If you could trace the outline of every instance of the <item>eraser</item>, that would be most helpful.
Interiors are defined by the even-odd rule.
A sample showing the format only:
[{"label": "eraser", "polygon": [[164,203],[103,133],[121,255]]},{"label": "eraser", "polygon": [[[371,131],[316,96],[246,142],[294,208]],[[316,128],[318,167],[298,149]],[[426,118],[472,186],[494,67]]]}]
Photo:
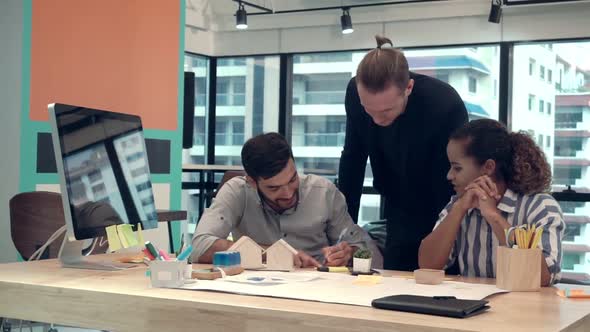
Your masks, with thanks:
[{"label": "eraser", "polygon": [[442,283],[445,274],[444,270],[426,269],[418,269],[414,271],[414,279],[417,284],[423,284],[436,285]]}]

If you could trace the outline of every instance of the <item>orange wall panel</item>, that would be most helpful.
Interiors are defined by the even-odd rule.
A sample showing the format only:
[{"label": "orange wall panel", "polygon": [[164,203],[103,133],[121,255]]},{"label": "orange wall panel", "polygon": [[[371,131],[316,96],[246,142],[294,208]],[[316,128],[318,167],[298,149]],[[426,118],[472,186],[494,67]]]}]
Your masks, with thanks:
[{"label": "orange wall panel", "polygon": [[177,128],[178,116],[180,24],[180,2],[167,0],[34,0],[32,6],[30,120],[48,121],[47,104],[54,102],[79,105],[138,115],[142,117],[144,127],[154,129],[173,130]]}]

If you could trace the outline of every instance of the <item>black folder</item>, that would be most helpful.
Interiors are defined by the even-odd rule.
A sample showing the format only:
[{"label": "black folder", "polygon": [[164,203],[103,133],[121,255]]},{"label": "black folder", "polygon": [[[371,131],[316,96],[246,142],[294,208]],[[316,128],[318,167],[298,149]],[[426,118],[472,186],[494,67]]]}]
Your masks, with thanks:
[{"label": "black folder", "polygon": [[402,311],[443,316],[459,318],[465,318],[482,312],[490,308],[487,305],[488,301],[482,300],[464,300],[453,297],[445,296],[437,296],[433,297],[410,295],[394,295],[376,299],[372,301],[372,306],[377,308]]}]

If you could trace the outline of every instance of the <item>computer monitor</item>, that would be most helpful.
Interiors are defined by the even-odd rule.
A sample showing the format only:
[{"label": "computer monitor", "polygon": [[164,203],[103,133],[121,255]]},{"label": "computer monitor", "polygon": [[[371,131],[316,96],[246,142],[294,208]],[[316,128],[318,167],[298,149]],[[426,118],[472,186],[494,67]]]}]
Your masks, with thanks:
[{"label": "computer monitor", "polygon": [[66,228],[66,236],[59,255],[63,265],[70,267],[95,268],[116,267],[111,261],[97,266],[85,261],[81,254],[82,240],[104,236],[106,227],[118,224],[142,225],[143,229],[157,228],[157,215],[152,188],[144,138],[140,117],[133,115],[112,112],[79,106],[60,104],[49,104],[53,143],[62,196]]}]

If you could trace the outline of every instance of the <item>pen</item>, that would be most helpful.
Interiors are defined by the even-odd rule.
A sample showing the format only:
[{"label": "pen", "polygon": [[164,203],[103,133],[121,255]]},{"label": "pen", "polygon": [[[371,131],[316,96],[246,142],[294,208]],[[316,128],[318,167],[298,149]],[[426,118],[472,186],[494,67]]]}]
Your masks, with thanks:
[{"label": "pen", "polygon": [[145,248],[141,250],[143,251],[141,252],[144,252],[145,256],[150,260],[154,260],[155,258],[147,248]]},{"label": "pen", "polygon": [[[333,245],[335,246],[339,244],[340,244],[344,237],[344,236],[348,230],[348,227],[347,227],[343,229],[339,235],[337,242]],[[326,264],[327,258],[328,257],[324,257],[324,265]]]},{"label": "pen", "polygon": [[184,249],[184,234],[182,234],[181,237],[181,242],[179,248],[176,250],[175,255],[178,256]]},{"label": "pen", "polygon": [[160,249],[159,251],[160,255],[164,260],[168,261],[172,260],[171,259],[168,255],[164,250]]},{"label": "pen", "polygon": [[348,227],[344,228],[340,234],[338,239],[335,245],[337,245],[342,241],[344,236],[348,230]]}]

